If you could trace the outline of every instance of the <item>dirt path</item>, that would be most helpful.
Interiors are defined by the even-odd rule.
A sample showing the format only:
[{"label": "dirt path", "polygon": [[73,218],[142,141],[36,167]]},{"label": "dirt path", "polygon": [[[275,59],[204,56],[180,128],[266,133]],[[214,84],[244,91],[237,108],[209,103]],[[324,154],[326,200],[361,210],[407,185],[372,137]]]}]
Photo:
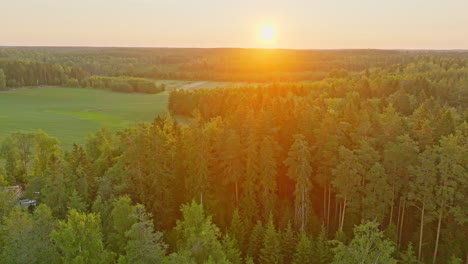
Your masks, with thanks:
[{"label": "dirt path", "polygon": [[179,88],[186,90],[195,89],[197,87],[202,85],[206,83],[206,81],[199,81],[201,82],[196,82],[184,85]]}]

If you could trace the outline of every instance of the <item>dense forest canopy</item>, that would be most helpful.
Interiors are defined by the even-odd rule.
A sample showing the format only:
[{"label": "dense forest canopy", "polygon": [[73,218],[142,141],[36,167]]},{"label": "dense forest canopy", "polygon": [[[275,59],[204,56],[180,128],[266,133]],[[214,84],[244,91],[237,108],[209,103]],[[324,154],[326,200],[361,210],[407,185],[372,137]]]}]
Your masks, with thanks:
[{"label": "dense forest canopy", "polygon": [[[172,90],[169,101],[170,115],[155,118],[153,122],[135,124],[115,134],[104,128],[89,135],[84,145],[76,145],[69,151],[62,149],[57,140],[40,131],[33,133],[18,132],[10,135],[1,145],[0,186],[21,186],[24,190],[23,198],[35,199],[39,204],[27,211],[18,207],[13,192],[0,191],[0,263],[136,263],[315,264],[369,264],[466,263],[468,251],[468,184],[468,60],[466,52],[394,51],[315,51],[212,49],[183,49],[5,48],[0,51],[5,60],[26,60],[79,69],[90,79],[94,75],[157,78],[220,79],[267,81],[284,80],[290,81],[238,87],[188,91]],[[254,55],[280,59],[272,64],[256,63]],[[174,115],[187,117],[187,123],[175,122]]]}]

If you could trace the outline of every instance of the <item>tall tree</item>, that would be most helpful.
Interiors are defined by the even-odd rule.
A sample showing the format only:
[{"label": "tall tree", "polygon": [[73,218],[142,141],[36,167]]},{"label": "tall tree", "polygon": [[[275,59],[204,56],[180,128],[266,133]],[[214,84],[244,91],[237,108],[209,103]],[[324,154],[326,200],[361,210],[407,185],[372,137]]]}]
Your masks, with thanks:
[{"label": "tall tree", "polygon": [[424,226],[427,221],[425,217],[427,211],[431,212],[434,208],[435,199],[436,199],[434,191],[437,179],[437,167],[436,169],[437,159],[436,152],[428,146],[425,151],[418,156],[418,163],[411,167],[410,171],[412,175],[409,188],[409,198],[412,204],[421,211],[420,216],[419,230],[418,255],[417,260],[422,261],[422,250]]},{"label": "tall tree", "polygon": [[362,171],[362,167],[358,160],[357,156],[350,150],[342,146],[339,149],[339,162],[335,169],[332,172],[335,177],[332,182],[333,187],[337,190],[337,197],[342,198],[342,204],[339,216],[340,216],[339,223],[339,230],[342,231],[344,226],[346,211],[349,205],[349,201],[356,200],[359,188],[361,185],[361,177],[358,172]]},{"label": "tall tree", "polygon": [[[438,222],[433,259],[433,263],[435,264],[437,257],[440,237],[442,220],[447,214],[461,211],[456,206],[456,201],[462,201],[466,200],[465,193],[459,189],[468,182],[468,170],[466,166],[466,158],[468,154],[465,141],[463,146],[458,144],[459,139],[458,136],[452,135],[441,139],[439,148],[438,146],[439,161],[437,165],[438,175],[437,184],[435,185],[436,205],[436,211],[438,215]],[[466,222],[466,212],[460,219],[462,222]]]},{"label": "tall tree", "polygon": [[295,189],[294,193],[295,199],[296,222],[300,222],[301,230],[304,233],[307,219],[306,216],[309,212],[309,204],[310,202],[309,193],[312,188],[311,176],[312,172],[311,161],[311,151],[309,146],[303,135],[298,134],[294,136],[294,142],[291,147],[287,159],[283,162],[288,168],[288,176],[295,181]]},{"label": "tall tree", "polygon": [[280,148],[277,142],[270,136],[265,136],[260,145],[259,158],[258,156],[259,164],[259,184],[260,188],[261,204],[263,204],[263,214],[265,220],[271,212],[272,213],[275,208],[275,204],[277,196],[277,182],[276,178],[277,174],[277,158]]},{"label": "tall tree", "polygon": [[222,154],[223,172],[224,179],[224,183],[227,184],[233,183],[234,187],[235,201],[237,207],[239,203],[239,184],[244,173],[242,161],[242,156],[243,152],[240,137],[236,131],[231,129],[227,133],[226,140],[224,146],[224,150]]}]

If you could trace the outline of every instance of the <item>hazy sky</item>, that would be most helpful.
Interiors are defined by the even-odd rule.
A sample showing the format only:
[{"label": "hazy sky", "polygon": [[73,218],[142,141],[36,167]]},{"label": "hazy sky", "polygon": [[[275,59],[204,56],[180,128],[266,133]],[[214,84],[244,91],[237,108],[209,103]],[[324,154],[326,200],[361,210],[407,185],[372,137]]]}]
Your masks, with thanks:
[{"label": "hazy sky", "polygon": [[468,0],[291,0],[287,1],[237,0],[228,1],[220,0],[0,0],[0,45],[97,46],[193,47],[266,47],[258,38],[259,26],[266,23],[271,24],[276,28],[277,36],[276,42],[267,47],[316,49],[331,48],[384,48],[407,49],[468,49]]}]

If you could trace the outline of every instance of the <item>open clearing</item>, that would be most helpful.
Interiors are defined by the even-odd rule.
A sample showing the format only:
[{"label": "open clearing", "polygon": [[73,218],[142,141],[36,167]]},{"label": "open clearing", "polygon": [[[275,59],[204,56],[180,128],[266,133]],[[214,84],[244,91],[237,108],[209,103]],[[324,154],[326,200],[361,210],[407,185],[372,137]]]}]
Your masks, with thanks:
[{"label": "open clearing", "polygon": [[[68,148],[74,143],[83,143],[88,133],[96,131],[103,126],[107,126],[110,130],[115,131],[122,129],[131,124],[141,121],[152,121],[156,115],[165,115],[168,110],[169,91],[158,94],[127,94],[95,89],[70,88],[60,87],[49,87],[39,88],[23,88],[0,93],[0,144],[4,137],[13,132],[20,131],[33,131],[43,129],[46,133],[59,139],[64,148]],[[240,85],[241,83],[202,81],[164,80],[155,82],[165,84],[167,89],[207,89]]]},{"label": "open clearing", "polygon": [[83,143],[88,133],[96,131],[104,125],[113,131],[122,129],[131,124],[140,121],[152,121],[156,115],[165,115],[167,112],[168,92],[153,95],[149,94],[129,94],[90,89],[53,87],[44,88],[26,88],[0,93],[0,142],[7,135],[16,131],[33,131],[41,129],[51,136],[57,137],[65,148],[69,148],[74,143]]}]

